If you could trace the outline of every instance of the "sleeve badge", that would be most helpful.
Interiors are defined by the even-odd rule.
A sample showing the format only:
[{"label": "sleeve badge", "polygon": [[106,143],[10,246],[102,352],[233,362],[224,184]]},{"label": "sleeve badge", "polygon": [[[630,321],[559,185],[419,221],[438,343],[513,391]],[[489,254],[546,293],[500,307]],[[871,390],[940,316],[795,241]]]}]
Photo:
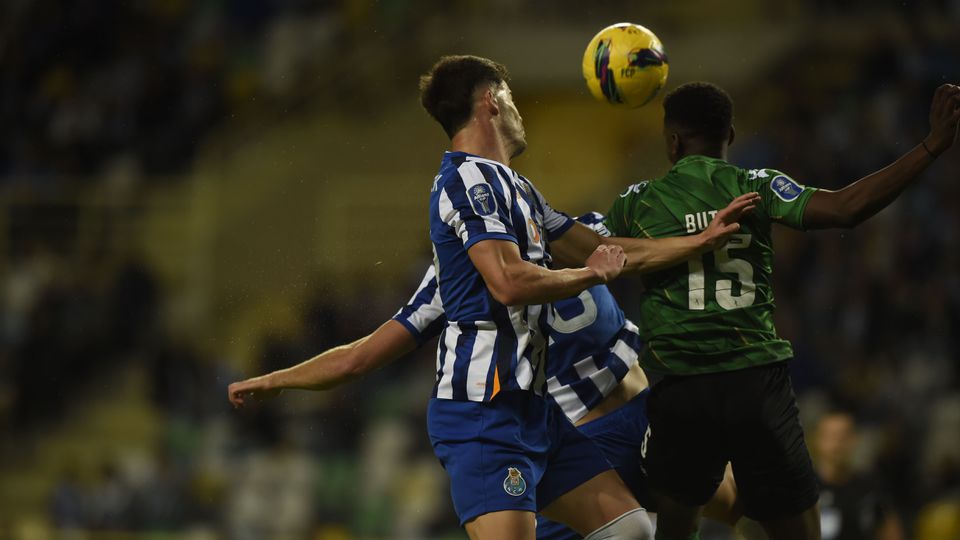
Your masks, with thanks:
[{"label": "sleeve badge", "polygon": [[480,216],[488,216],[494,214],[497,210],[496,200],[489,185],[485,183],[479,183],[468,188],[467,191],[471,205],[475,213]]},{"label": "sleeve badge", "polygon": [[779,198],[785,202],[791,202],[797,199],[804,190],[804,186],[799,184],[787,176],[783,175],[777,175],[771,180],[770,187],[774,194]]}]

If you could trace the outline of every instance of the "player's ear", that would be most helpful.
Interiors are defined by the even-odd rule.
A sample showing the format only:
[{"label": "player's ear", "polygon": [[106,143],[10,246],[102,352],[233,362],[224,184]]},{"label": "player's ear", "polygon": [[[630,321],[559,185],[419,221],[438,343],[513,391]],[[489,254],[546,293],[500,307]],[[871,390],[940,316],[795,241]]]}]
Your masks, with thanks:
[{"label": "player's ear", "polygon": [[679,134],[675,132],[667,133],[667,150],[668,158],[671,163],[674,163],[680,159],[681,153],[683,148],[683,144]]},{"label": "player's ear", "polygon": [[730,128],[729,135],[727,143],[728,146],[733,144],[735,137],[736,134],[735,129],[733,125],[731,125]]},{"label": "player's ear", "polygon": [[495,87],[491,85],[485,85],[478,90],[480,95],[478,100],[480,105],[484,107],[487,112],[492,116],[496,116],[500,114],[499,105],[495,91]]}]

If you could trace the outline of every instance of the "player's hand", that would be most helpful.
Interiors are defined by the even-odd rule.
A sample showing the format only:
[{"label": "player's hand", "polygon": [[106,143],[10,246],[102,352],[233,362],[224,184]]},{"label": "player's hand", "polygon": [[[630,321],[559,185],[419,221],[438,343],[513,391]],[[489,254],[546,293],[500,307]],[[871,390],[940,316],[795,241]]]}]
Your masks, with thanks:
[{"label": "player's hand", "polygon": [[960,86],[952,84],[943,84],[935,92],[929,114],[930,132],[923,141],[928,150],[936,156],[950,148],[957,138],[958,128],[960,124]]},{"label": "player's hand", "polygon": [[607,283],[617,277],[621,272],[626,262],[626,256],[623,250],[620,246],[612,245],[599,245],[586,261],[586,266],[591,269],[599,276],[603,283]]},{"label": "player's hand", "polygon": [[740,230],[739,220],[752,211],[761,200],[759,193],[752,192],[737,197],[726,207],[718,212],[705,230],[700,233],[706,251],[712,251],[723,246],[730,235]]},{"label": "player's hand", "polygon": [[235,408],[242,408],[247,402],[247,400],[262,401],[273,398],[281,394],[282,389],[278,388],[273,388],[267,376],[260,376],[238,382],[234,382],[228,386],[228,399]]}]

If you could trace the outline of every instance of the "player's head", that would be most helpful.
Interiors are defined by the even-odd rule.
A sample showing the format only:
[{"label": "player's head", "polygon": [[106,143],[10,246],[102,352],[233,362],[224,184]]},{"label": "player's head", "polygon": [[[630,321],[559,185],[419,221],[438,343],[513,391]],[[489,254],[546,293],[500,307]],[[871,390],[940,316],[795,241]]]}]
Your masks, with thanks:
[{"label": "player's head", "polygon": [[672,163],[687,155],[696,154],[705,154],[714,157],[724,157],[726,146],[733,142],[734,134],[732,123],[733,105],[731,98],[724,90],[714,84],[703,82],[694,82],[681,85],[667,94],[664,99],[664,132],[667,148],[667,155]]},{"label": "player's head", "polygon": [[857,440],[857,436],[855,418],[847,411],[835,410],[826,413],[819,419],[815,432],[813,448],[818,467],[826,466],[839,467],[846,467],[850,465]]},{"label": "player's head", "polygon": [[504,139],[512,156],[519,155],[526,147],[525,134],[520,115],[512,99],[512,94],[508,85],[509,74],[503,65],[485,58],[469,55],[443,56],[420,80],[420,103],[440,125],[451,139],[469,124],[477,113],[490,120],[493,125]]}]

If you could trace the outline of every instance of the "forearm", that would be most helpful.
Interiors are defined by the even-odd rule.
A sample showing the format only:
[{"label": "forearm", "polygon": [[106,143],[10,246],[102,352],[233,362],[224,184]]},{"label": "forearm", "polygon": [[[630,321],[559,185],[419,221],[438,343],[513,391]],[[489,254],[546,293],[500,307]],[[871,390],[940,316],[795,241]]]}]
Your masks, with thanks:
[{"label": "forearm", "polygon": [[633,272],[646,273],[671,267],[711,249],[700,234],[657,239],[644,239],[617,237],[603,238],[604,243],[618,245],[623,248],[626,258],[625,272]]},{"label": "forearm", "polygon": [[577,268],[582,267],[587,259],[602,242],[602,236],[582,223],[577,223],[559,238],[550,242],[550,248],[553,260],[552,268]]},{"label": "forearm", "polygon": [[604,283],[598,274],[589,268],[550,270],[527,262],[523,262],[504,268],[503,284],[498,291],[491,288],[491,293],[500,301],[506,305],[527,305],[548,303],[578,295],[582,291],[592,286]]},{"label": "forearm", "polygon": [[890,204],[933,162],[933,158],[921,145],[917,145],[890,165],[871,174],[829,195],[838,197],[837,208],[837,216],[824,218],[814,213],[808,218],[805,211],[804,224],[807,228],[842,227],[853,227],[872,216]]},{"label": "forearm", "polygon": [[267,387],[272,390],[278,389],[328,390],[350,381],[370,370],[364,370],[362,365],[357,361],[358,357],[355,353],[359,344],[367,338],[362,338],[355,342],[328,350],[295,366],[275,371],[265,375]]},{"label": "forearm", "polygon": [[270,389],[328,390],[361,377],[401,357],[416,348],[417,343],[411,334],[398,322],[389,320],[371,334],[349,344],[331,349],[295,366],[273,372],[265,376]]}]

